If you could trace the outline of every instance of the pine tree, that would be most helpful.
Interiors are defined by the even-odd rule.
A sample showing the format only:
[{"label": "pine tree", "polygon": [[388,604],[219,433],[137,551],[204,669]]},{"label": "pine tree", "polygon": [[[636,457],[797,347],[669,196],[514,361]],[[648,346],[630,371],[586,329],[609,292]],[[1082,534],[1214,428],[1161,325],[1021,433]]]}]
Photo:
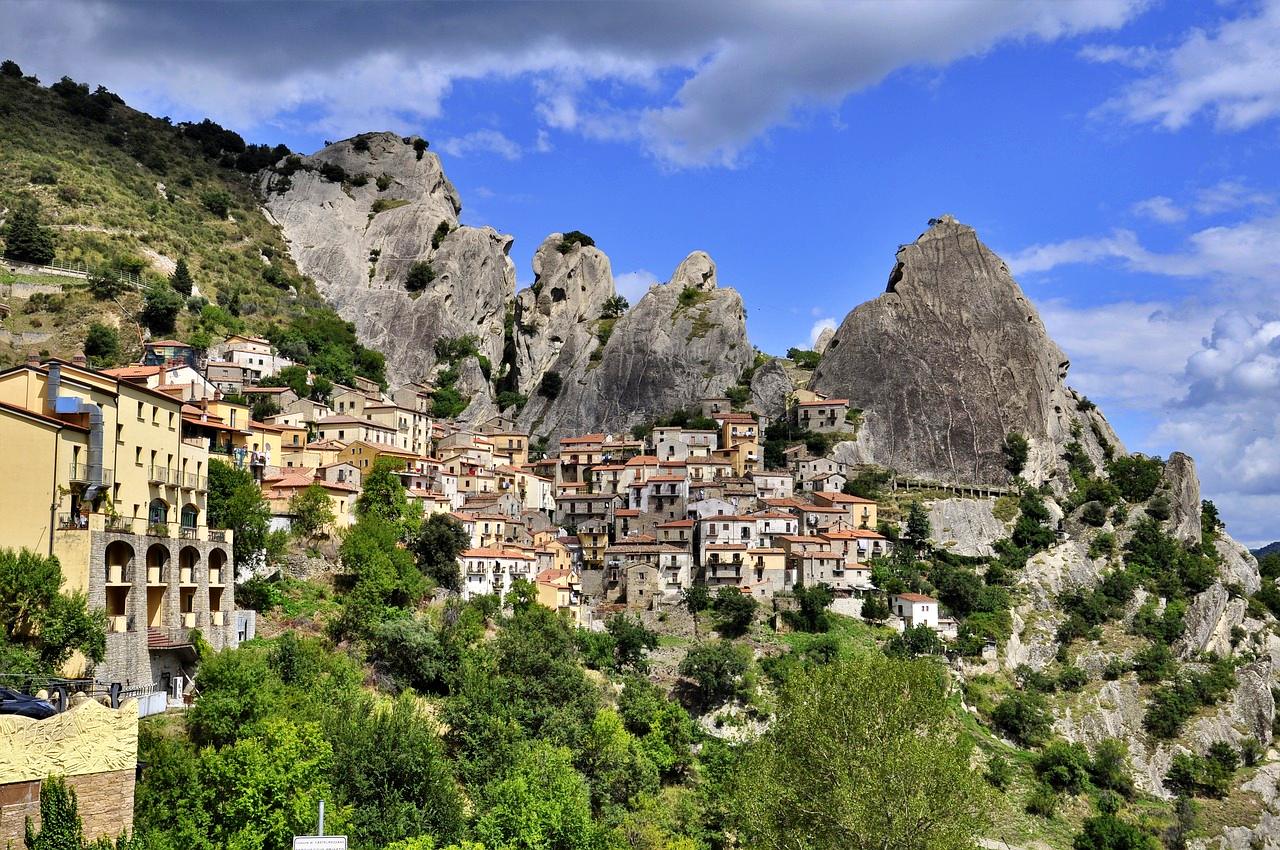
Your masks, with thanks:
[{"label": "pine tree", "polygon": [[170,279],[170,284],[174,290],[186,297],[190,297],[193,290],[193,281],[184,257],[180,258],[177,262],[175,269]]},{"label": "pine tree", "polygon": [[40,210],[37,201],[28,199],[20,202],[10,215],[6,223],[3,234],[5,243],[4,256],[14,260],[44,265],[50,263],[54,256],[54,238],[52,232],[40,224]]}]

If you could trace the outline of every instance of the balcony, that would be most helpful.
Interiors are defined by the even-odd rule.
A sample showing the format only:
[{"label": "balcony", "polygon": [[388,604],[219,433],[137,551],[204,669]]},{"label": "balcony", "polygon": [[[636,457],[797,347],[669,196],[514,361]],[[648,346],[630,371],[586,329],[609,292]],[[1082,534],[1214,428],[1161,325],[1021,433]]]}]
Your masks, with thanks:
[{"label": "balcony", "polygon": [[88,525],[87,518],[83,515],[78,513],[60,513],[57,518],[57,530],[88,530]]},{"label": "balcony", "polygon": [[175,473],[175,484],[180,479],[182,489],[203,491],[207,490],[207,477],[191,473]]},{"label": "balcony", "polygon": [[179,539],[188,540],[194,540],[198,539],[197,529],[193,527],[184,526],[179,528]]},{"label": "balcony", "polygon": [[[89,483],[89,468],[88,464],[73,462],[69,464],[69,480],[73,483]],[[107,468],[102,468],[100,482],[95,482],[110,487],[113,483],[113,473],[111,469]]]},{"label": "balcony", "polygon": [[133,519],[128,517],[107,515],[104,520],[104,531],[133,534]]},{"label": "balcony", "polygon": [[171,470],[164,466],[154,465],[150,465],[148,478],[149,482],[162,485],[166,485],[170,483]]},{"label": "balcony", "polygon": [[106,566],[106,580],[107,584],[127,584],[128,582],[125,576],[125,566],[120,564],[114,564]]},{"label": "balcony", "polygon": [[149,566],[147,569],[147,583],[150,585],[162,586],[166,584],[165,571],[163,567],[155,566]]},{"label": "balcony", "polygon": [[153,523],[147,524],[146,534],[149,536],[166,538],[170,537],[170,535],[167,523],[162,522],[158,523]]},{"label": "balcony", "polygon": [[181,442],[185,445],[206,450],[210,450],[210,440],[206,437],[183,437]]},{"label": "balcony", "polygon": [[222,529],[215,529],[211,528],[207,530],[207,539],[211,542],[226,543],[226,530]]}]

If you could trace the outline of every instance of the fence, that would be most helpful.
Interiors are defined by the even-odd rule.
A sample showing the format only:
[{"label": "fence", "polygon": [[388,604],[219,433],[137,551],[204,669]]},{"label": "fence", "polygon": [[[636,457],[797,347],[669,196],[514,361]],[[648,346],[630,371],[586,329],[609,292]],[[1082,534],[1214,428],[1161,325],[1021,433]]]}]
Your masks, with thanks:
[{"label": "fence", "polygon": [[[53,276],[74,277],[86,279],[96,271],[105,271],[101,269],[94,269],[84,262],[68,261],[56,261],[48,264],[22,263],[15,267],[15,271],[20,271],[25,268],[37,274],[48,274]],[[107,269],[106,272],[114,275],[119,282],[136,289],[140,289],[144,285],[141,276],[136,273]]]}]

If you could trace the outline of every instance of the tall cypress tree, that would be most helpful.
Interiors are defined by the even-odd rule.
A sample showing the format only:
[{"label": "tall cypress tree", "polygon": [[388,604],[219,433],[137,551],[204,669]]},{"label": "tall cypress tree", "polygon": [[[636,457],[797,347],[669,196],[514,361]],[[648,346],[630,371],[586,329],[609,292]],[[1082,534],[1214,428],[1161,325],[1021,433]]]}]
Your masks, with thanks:
[{"label": "tall cypress tree", "polygon": [[54,238],[52,232],[40,224],[40,211],[38,203],[32,199],[25,199],[18,204],[8,217],[3,233],[5,243],[4,256],[14,260],[44,265],[50,263],[54,256]]},{"label": "tall cypress tree", "polygon": [[193,282],[189,269],[184,258],[180,258],[177,262],[175,270],[170,278],[170,283],[173,289],[187,298],[192,294]]}]

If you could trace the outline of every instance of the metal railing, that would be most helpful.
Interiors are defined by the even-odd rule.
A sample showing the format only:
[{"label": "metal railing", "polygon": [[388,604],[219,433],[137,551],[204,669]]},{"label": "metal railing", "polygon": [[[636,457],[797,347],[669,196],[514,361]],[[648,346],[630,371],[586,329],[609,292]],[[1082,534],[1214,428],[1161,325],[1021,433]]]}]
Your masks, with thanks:
[{"label": "metal railing", "polygon": [[107,515],[104,521],[104,530],[108,531],[124,533],[133,533],[133,518],[121,516],[115,516]]},{"label": "metal railing", "polygon": [[57,530],[88,530],[87,518],[83,515],[78,513],[59,513],[57,519]]},{"label": "metal railing", "polygon": [[181,474],[183,488],[187,489],[203,491],[207,489],[207,477],[205,476],[192,473]]},{"label": "metal railing", "polygon": [[170,469],[164,466],[156,465],[149,466],[149,481],[154,483],[167,484],[170,480]]},{"label": "metal railing", "polygon": [[[71,462],[69,465],[69,480],[74,483],[87,483],[89,480],[89,465],[83,463]],[[99,483],[108,486],[113,485],[113,470],[104,467],[101,471],[101,479]]]},{"label": "metal railing", "polygon": [[179,539],[190,540],[197,540],[197,528],[184,526],[179,528]]},{"label": "metal railing", "polygon": [[208,541],[213,542],[226,543],[226,531],[223,529],[216,529],[210,528],[207,535]]}]

